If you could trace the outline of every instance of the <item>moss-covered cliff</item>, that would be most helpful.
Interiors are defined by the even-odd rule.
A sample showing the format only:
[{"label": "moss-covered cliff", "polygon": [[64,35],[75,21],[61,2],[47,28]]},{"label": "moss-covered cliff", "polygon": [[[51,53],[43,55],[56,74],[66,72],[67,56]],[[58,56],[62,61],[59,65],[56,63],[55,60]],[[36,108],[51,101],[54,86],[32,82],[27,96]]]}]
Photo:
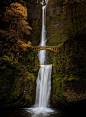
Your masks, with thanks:
[{"label": "moss-covered cliff", "polygon": [[62,42],[64,33],[63,32],[63,28],[64,24],[63,26],[64,23],[62,18],[63,8],[63,0],[50,0],[47,6],[47,10],[46,23],[47,37],[47,44],[50,45],[57,45],[61,43]]},{"label": "moss-covered cliff", "polygon": [[62,45],[64,46],[59,47],[55,56],[53,60],[53,71],[52,75],[53,81],[52,90],[53,88],[52,95],[52,101],[57,107],[57,104],[56,103],[64,101],[64,100],[68,102],[75,102],[86,99],[86,67],[86,35],[85,30],[86,32],[86,27],[82,29],[71,35],[70,34],[69,40],[65,41],[66,42]]},{"label": "moss-covered cliff", "polygon": [[[86,2],[82,1],[84,2],[74,2],[66,3],[63,10],[63,14],[65,14],[63,18],[64,18],[64,28],[66,31],[66,39],[63,43],[62,46],[59,46],[57,51],[55,55],[52,59],[53,59],[53,64],[52,81],[52,85],[51,100],[52,104],[56,107],[63,107],[67,106],[75,109],[84,109],[86,104],[86,23],[84,22],[84,18],[86,8],[82,13],[83,8],[86,3]],[[82,17],[80,19],[78,18],[81,14]],[[72,12],[70,12],[71,10],[71,5],[73,6],[72,8]],[[74,10],[75,12],[76,10],[77,14],[75,14]],[[80,22],[81,20],[81,24]],[[84,23],[83,25],[83,21]]]},{"label": "moss-covered cliff", "polygon": [[[35,98],[35,85],[38,69],[38,60],[35,53],[29,48],[28,50],[24,51],[20,48],[19,47],[19,52],[14,53],[12,49],[10,50],[5,48],[5,49],[2,50],[4,54],[0,59],[0,84],[1,88],[0,95],[0,106],[3,107],[22,107],[27,105],[29,106],[33,104],[34,104]],[[1,55],[3,53],[1,52],[0,52]]]}]

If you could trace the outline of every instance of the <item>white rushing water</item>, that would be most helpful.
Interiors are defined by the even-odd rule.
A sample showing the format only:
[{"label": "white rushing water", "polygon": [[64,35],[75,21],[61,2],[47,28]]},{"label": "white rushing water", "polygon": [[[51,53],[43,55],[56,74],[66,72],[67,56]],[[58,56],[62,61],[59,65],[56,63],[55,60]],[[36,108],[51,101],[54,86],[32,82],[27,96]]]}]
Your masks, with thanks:
[{"label": "white rushing water", "polygon": [[[42,9],[42,28],[41,37],[41,41],[39,45],[40,46],[46,46],[46,30],[45,26],[46,16],[46,6],[43,6]],[[42,66],[43,65],[45,64],[46,56],[46,50],[40,50],[38,53],[39,60]]]},{"label": "white rushing water", "polygon": [[[51,79],[52,65],[45,65],[46,59],[46,50],[40,50],[38,53],[39,61],[40,59],[41,66],[39,70],[39,71],[36,84],[37,85],[36,90],[36,97],[35,106],[39,108],[38,110],[39,112],[42,111],[46,110],[49,111],[49,107],[48,109],[46,109],[49,105],[49,100],[51,88]],[[46,46],[46,6],[42,6],[42,26],[41,39],[40,46]],[[45,2],[47,5],[48,1],[48,0],[45,0]],[[44,1],[44,0],[42,1],[43,3]]]},{"label": "white rushing water", "polygon": [[41,107],[47,107],[49,103],[49,100],[51,88],[51,77],[52,65],[42,65],[39,71],[37,81],[36,96],[36,106]]},{"label": "white rushing water", "polygon": [[[52,65],[45,65],[46,59],[46,50],[40,50],[38,53],[39,61],[40,59],[41,66],[39,70],[39,71],[36,83],[37,87],[36,85],[36,97],[35,104],[35,108],[31,108],[31,109],[33,112],[38,114],[39,113],[48,113],[53,112],[53,110],[49,108],[47,108],[49,105],[49,100],[51,88],[51,79]],[[41,37],[41,41],[39,45],[40,46],[46,46],[46,5],[44,6],[42,6],[42,28]],[[47,4],[48,2],[48,0],[45,0],[46,1],[42,0],[42,3],[45,3]]]},{"label": "white rushing water", "polygon": [[48,0],[42,0],[41,4],[42,2],[42,6],[45,2],[46,5],[48,2]]}]

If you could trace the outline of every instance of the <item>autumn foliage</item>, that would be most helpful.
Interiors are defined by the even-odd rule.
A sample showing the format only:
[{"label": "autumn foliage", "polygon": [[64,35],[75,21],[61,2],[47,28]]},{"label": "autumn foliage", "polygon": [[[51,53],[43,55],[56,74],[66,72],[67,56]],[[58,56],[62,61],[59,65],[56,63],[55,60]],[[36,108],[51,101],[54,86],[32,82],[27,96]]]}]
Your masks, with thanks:
[{"label": "autumn foliage", "polygon": [[10,7],[7,7],[6,10],[5,15],[4,13],[5,19],[6,20],[11,23],[10,24],[9,31],[11,29],[16,30],[16,33],[19,38],[21,37],[21,34],[23,39],[23,34],[26,33],[28,35],[30,35],[30,31],[29,30],[33,29],[31,28],[26,20],[27,20],[27,8],[24,7],[20,4],[16,2],[17,3],[14,3],[10,4]]},{"label": "autumn foliage", "polygon": [[[26,40],[25,40],[23,35],[26,34],[26,35],[30,35],[30,30],[33,28],[31,28],[26,20],[27,20],[27,8],[20,4],[16,2],[17,3],[11,3],[10,6],[9,6],[5,8],[7,10],[0,9],[3,11],[0,16],[1,26],[0,27],[0,84],[1,88],[0,93],[0,107],[24,107],[25,105],[33,103],[35,101],[33,101],[35,96],[32,96],[33,95],[32,92],[35,92],[35,84],[36,74],[38,71],[38,67],[35,65],[37,64],[38,66],[38,57],[37,59],[36,57],[36,55],[33,51],[32,48],[24,49],[28,46],[31,47],[31,43],[28,38],[28,42],[26,44]],[[35,93],[33,94],[35,95]]]}]

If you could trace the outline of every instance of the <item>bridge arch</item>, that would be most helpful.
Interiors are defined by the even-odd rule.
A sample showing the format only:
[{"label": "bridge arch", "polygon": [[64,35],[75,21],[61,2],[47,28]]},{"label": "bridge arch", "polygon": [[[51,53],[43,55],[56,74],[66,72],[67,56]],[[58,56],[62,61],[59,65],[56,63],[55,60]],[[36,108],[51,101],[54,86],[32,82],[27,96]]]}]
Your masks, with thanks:
[{"label": "bridge arch", "polygon": [[58,47],[56,46],[34,46],[32,47],[34,51],[45,50],[50,50],[56,52]]}]

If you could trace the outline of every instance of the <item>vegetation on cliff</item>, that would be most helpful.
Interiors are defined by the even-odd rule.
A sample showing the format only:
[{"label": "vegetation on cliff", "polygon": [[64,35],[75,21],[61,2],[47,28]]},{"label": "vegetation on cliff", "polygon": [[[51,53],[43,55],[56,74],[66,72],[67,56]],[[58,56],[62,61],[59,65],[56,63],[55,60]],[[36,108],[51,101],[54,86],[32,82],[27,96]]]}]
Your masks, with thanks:
[{"label": "vegetation on cliff", "polygon": [[[86,100],[86,24],[84,20],[85,16],[84,16],[86,13],[86,9],[83,10],[83,9],[85,6],[83,5],[86,5],[86,2],[82,1],[84,2],[80,1],[82,2],[71,2],[67,4],[67,3],[65,4],[63,12],[64,16],[64,28],[66,31],[66,35],[67,39],[64,41],[62,46],[58,47],[58,49],[54,57],[53,58],[53,64],[52,81],[52,89],[51,100],[52,104],[56,107],[58,107],[59,104],[64,104],[75,103],[79,102],[83,100]],[[82,107],[80,104],[78,107]],[[81,18],[78,17],[82,16],[81,17]],[[74,107],[73,104],[72,107]],[[71,107],[71,104],[70,105]]]},{"label": "vegetation on cliff", "polygon": [[[53,81],[53,92],[52,94],[53,100],[55,103],[59,101],[62,101],[63,96],[65,96],[64,92],[68,91],[68,89],[71,93],[71,89],[72,91],[73,89],[72,96],[74,91],[75,92],[81,94],[81,93],[85,94],[86,86],[86,78],[85,80],[86,74],[86,50],[85,52],[86,48],[86,35],[85,30],[86,32],[86,27],[84,27],[84,28],[71,35],[70,34],[69,40],[68,40],[59,48],[58,49],[57,53],[55,55],[53,62],[53,75],[52,73]],[[70,101],[68,100],[67,99],[67,101],[72,102],[80,100],[80,96],[76,98],[76,97],[70,97]],[[83,97],[86,98],[86,95]],[[78,100],[77,98],[79,98]],[[68,99],[68,96],[67,98]]]},{"label": "vegetation on cliff", "polygon": [[0,85],[1,89],[0,94],[0,106],[3,107],[22,107],[28,104],[29,105],[33,104],[34,101],[32,100],[35,100],[35,82],[38,70],[38,68],[39,62],[37,56],[33,51],[31,47],[31,43],[30,42],[26,43],[25,44],[26,40],[24,40],[24,34],[29,35],[30,35],[30,30],[33,28],[31,28],[26,20],[27,18],[27,9],[20,4],[16,2],[17,3],[11,3],[10,6],[6,7],[6,10],[4,11],[3,12],[0,17],[1,17],[0,37]]}]

